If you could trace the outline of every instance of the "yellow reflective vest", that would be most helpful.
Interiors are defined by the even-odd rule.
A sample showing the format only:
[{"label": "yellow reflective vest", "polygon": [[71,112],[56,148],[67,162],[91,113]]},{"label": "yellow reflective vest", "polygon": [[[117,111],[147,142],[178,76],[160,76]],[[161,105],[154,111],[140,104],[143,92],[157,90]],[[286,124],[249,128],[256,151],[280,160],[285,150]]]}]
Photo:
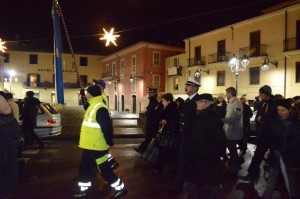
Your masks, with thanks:
[{"label": "yellow reflective vest", "polygon": [[108,108],[108,100],[106,94],[103,93],[101,96],[104,103]]},{"label": "yellow reflective vest", "polygon": [[79,147],[84,149],[101,151],[106,150],[108,150],[109,147],[104,137],[101,127],[97,121],[96,120],[96,114],[99,108],[107,108],[104,104],[102,100],[102,96],[98,96],[90,99],[89,104],[90,104],[88,108],[85,113],[85,114],[81,128],[80,138],[79,143]]}]

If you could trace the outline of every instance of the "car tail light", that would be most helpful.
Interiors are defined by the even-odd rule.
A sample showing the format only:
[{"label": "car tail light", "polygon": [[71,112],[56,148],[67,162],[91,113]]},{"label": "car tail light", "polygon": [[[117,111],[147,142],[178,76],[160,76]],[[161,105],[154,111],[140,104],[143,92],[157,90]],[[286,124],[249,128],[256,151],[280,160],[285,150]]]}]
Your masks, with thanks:
[{"label": "car tail light", "polygon": [[47,120],[47,125],[52,125],[56,124],[56,120],[52,119],[48,119],[50,120]]}]

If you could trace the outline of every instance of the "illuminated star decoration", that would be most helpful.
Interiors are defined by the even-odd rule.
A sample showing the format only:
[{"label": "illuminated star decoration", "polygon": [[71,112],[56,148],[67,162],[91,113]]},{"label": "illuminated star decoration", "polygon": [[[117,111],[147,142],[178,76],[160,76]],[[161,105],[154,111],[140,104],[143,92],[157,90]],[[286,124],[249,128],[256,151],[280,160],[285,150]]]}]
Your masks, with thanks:
[{"label": "illuminated star decoration", "polygon": [[6,48],[7,50],[6,46],[4,46],[5,43],[7,43],[3,41],[3,43],[0,37],[0,51],[5,52]]},{"label": "illuminated star decoration", "polygon": [[116,46],[117,46],[116,41],[115,43],[117,37],[120,37],[120,35],[118,35],[114,34],[114,28],[111,28],[110,32],[108,32],[104,29],[106,28],[103,28],[104,33],[102,37],[101,36],[100,40],[106,40],[106,46],[109,46],[110,43],[112,43]]}]

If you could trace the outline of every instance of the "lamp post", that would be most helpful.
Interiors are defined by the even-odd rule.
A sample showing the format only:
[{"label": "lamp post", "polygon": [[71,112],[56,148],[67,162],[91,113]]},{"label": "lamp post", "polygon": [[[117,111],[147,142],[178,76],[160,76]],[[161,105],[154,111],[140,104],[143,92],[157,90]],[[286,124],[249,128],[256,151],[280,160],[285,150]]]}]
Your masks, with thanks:
[{"label": "lamp post", "polygon": [[[249,63],[249,61],[248,57],[244,55],[242,58],[238,58],[234,53],[233,56],[229,59],[228,66],[230,67],[231,71],[231,72],[235,72],[235,79],[236,87],[236,91],[238,91],[238,73],[241,71],[245,71]],[[240,65],[241,62],[241,67]]]},{"label": "lamp post", "polygon": [[264,61],[262,65],[263,66],[261,66],[263,71],[266,72],[268,71],[270,66],[269,65],[269,64],[274,65],[277,69],[278,65],[278,61],[275,61],[271,62],[268,57],[265,57]]},{"label": "lamp post", "polygon": [[15,75],[16,74],[14,70],[11,70],[7,73],[9,73],[9,79],[10,87],[9,91],[11,92],[12,91],[11,86],[12,88],[12,82],[13,78]]},{"label": "lamp post", "polygon": [[143,78],[143,76],[139,76],[131,75],[129,79],[130,83],[132,83],[133,82],[135,78]]}]

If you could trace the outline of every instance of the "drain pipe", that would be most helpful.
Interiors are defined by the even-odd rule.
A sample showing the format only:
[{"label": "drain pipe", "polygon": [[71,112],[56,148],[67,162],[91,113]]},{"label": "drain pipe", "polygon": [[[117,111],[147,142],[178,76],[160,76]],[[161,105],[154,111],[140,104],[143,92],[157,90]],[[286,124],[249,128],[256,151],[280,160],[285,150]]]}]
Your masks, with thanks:
[{"label": "drain pipe", "polygon": [[[286,98],[286,86],[287,82],[286,84],[287,69],[287,56],[284,56],[284,98]],[[287,10],[285,10],[285,42],[284,42],[286,46],[287,36]]]}]

